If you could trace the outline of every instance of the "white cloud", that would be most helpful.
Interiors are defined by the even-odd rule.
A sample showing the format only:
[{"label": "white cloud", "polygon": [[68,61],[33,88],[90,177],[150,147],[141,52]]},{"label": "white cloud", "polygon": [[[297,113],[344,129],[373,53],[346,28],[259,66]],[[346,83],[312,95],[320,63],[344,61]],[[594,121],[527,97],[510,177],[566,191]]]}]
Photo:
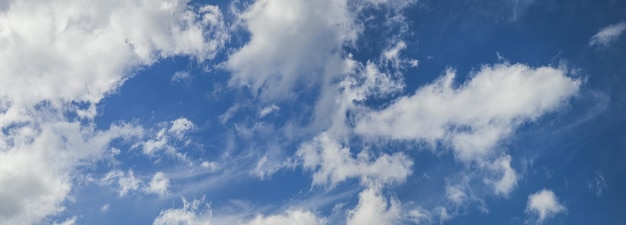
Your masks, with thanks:
[{"label": "white cloud", "polygon": [[322,133],[314,139],[301,145],[296,154],[303,160],[302,164],[305,169],[315,171],[313,175],[313,184],[318,185],[328,185],[333,186],[340,182],[350,178],[360,178],[362,183],[367,184],[384,184],[404,181],[412,172],[411,167],[414,163],[402,153],[396,153],[392,155],[384,154],[377,156],[373,156],[365,150],[353,157],[349,148],[342,146],[326,133]]},{"label": "white cloud", "polygon": [[508,196],[511,191],[517,186],[518,176],[515,170],[511,166],[511,158],[509,155],[505,155],[489,165],[489,169],[497,174],[499,178],[487,179],[486,180],[487,183],[491,184],[496,194],[503,196]]},{"label": "white cloud", "polygon": [[[293,88],[297,86],[305,86],[317,83],[328,71],[341,61],[341,47],[346,43],[356,40],[360,28],[354,24],[354,19],[348,8],[348,0],[322,0],[318,1],[296,0],[260,0],[255,2],[239,15],[242,25],[251,35],[251,39],[247,44],[230,56],[224,67],[233,72],[231,85],[250,87],[254,95],[260,93],[263,99],[278,99],[290,96]],[[330,73],[332,77],[338,73]]]},{"label": "white cloud", "polygon": [[122,138],[133,138],[141,135],[142,129],[126,124],[114,125],[107,130],[96,130],[91,126],[83,126],[78,122],[69,122],[59,121],[52,116],[44,118],[38,117],[26,119],[21,123],[0,124],[7,131],[0,138],[4,144],[0,146],[0,187],[0,199],[3,203],[0,207],[0,224],[37,224],[43,217],[64,211],[62,205],[72,187],[72,178],[71,174],[75,167],[91,164],[91,162],[101,159],[108,148],[109,143],[114,140]]},{"label": "white cloud", "polygon": [[217,7],[208,5],[195,10],[187,6],[188,0],[176,1],[159,0],[155,1],[134,0],[130,1],[108,1],[56,0],[50,1],[26,0],[9,2],[10,6],[0,18],[0,58],[7,59],[0,62],[0,100],[20,104],[33,105],[45,100],[62,101],[79,101],[98,102],[106,94],[116,89],[138,66],[149,65],[161,58],[177,55],[192,55],[200,60],[212,58],[226,39],[221,13]]},{"label": "white cloud", "polygon": [[130,192],[139,190],[143,182],[139,179],[134,177],[134,173],[131,169],[126,172],[119,170],[113,170],[109,172],[100,180],[101,183],[107,185],[112,185],[113,183],[117,184],[119,196],[124,196]]},{"label": "white cloud", "polygon": [[280,215],[276,215],[266,216],[258,215],[253,219],[245,223],[245,225],[322,225],[326,224],[325,219],[319,218],[311,212],[302,210],[287,210],[285,214]]},{"label": "white cloud", "polygon": [[280,111],[280,107],[274,104],[271,105],[263,108],[258,112],[258,117],[261,118],[262,118],[272,113]]},{"label": "white cloud", "polygon": [[189,131],[196,127],[191,121],[185,118],[180,118],[173,121],[163,124],[162,128],[156,133],[156,137],[137,143],[132,146],[133,149],[140,148],[144,154],[155,157],[162,151],[169,155],[184,161],[188,161],[187,157],[181,152],[177,151],[177,147],[188,145],[190,142],[185,135]]},{"label": "white cloud", "polygon": [[526,208],[526,212],[532,216],[531,220],[535,221],[539,224],[543,223],[546,219],[550,218],[560,213],[566,212],[567,210],[564,206],[559,203],[557,198],[551,190],[543,189],[539,191],[528,196],[528,200]]},{"label": "white cloud", "polygon": [[414,95],[400,98],[387,108],[369,113],[356,123],[355,132],[363,136],[380,137],[403,140],[414,140],[435,144],[440,143],[452,147],[457,158],[463,161],[470,161],[488,156],[500,141],[512,134],[517,127],[526,121],[533,121],[544,114],[554,110],[577,92],[581,82],[567,76],[567,72],[563,69],[548,67],[533,68],[520,64],[498,64],[490,66],[484,66],[466,82],[457,88],[452,84],[455,76],[454,71],[447,71],[445,75],[433,83],[418,89]]},{"label": "white cloud", "polygon": [[147,193],[154,193],[163,196],[168,193],[168,189],[170,182],[167,176],[162,172],[156,172],[153,177],[149,183],[146,189]]},{"label": "white cloud", "polygon": [[375,189],[366,189],[359,194],[359,202],[355,209],[349,211],[348,214],[347,225],[377,225],[396,224],[397,221],[401,219],[402,208],[399,202],[394,199],[387,201],[380,191]]},{"label": "white cloud", "polygon": [[202,167],[209,170],[210,171],[217,171],[219,169],[219,165],[215,162],[203,161],[201,164]]},{"label": "white cloud", "polygon": [[[97,114],[95,105],[108,94],[113,92],[140,67],[150,65],[160,59],[176,55],[188,55],[200,60],[211,59],[227,39],[221,13],[217,7],[209,6],[189,7],[186,1],[141,1],[53,0],[49,1],[33,0],[3,1],[0,19],[0,58],[5,59],[0,61],[0,129],[4,132],[0,139],[0,195],[0,224],[38,224],[43,218],[63,211],[63,204],[72,188],[73,176],[80,173],[76,168],[102,159],[112,141],[121,138],[136,138],[143,135],[143,129],[128,124],[114,125],[107,129],[97,129],[92,120]],[[124,180],[127,191],[134,189],[132,180]],[[75,113],[81,122],[67,116]]]},{"label": "white cloud", "polygon": [[596,34],[591,37],[589,42],[589,46],[593,46],[608,47],[612,42],[616,40],[622,35],[625,30],[626,32],[626,22],[621,22],[619,23],[613,24],[602,28]]},{"label": "white cloud", "polygon": [[74,216],[70,218],[69,218],[63,222],[62,223],[58,223],[54,222],[53,225],[75,225],[76,223],[77,218],[78,217]]},{"label": "white cloud", "polygon": [[255,216],[255,217],[244,222],[242,215],[227,216],[223,218],[213,218],[210,206],[206,203],[204,199],[196,200],[189,202],[183,198],[183,208],[174,208],[161,211],[158,217],[154,220],[153,225],[199,225],[222,224],[260,225],[322,225],[326,224],[326,219],[318,217],[313,213],[309,211],[297,209],[290,209],[281,214],[267,216],[259,214]]},{"label": "white cloud", "polygon": [[177,71],[179,72],[175,72],[171,79],[171,82],[180,82],[187,81],[191,79],[191,75],[186,71]]},{"label": "white cloud", "polygon": [[211,212],[208,204],[205,203],[204,200],[194,200],[190,202],[183,198],[183,208],[174,208],[165,210],[160,212],[159,216],[154,220],[153,225],[210,225],[211,216]]}]

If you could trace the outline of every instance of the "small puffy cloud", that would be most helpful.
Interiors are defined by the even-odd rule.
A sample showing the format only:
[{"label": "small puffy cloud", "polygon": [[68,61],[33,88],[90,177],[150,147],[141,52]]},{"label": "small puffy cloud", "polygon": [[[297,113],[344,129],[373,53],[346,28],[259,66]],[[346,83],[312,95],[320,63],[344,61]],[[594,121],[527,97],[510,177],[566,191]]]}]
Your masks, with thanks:
[{"label": "small puffy cloud", "polygon": [[219,165],[215,162],[204,161],[201,163],[201,167],[209,170],[210,171],[217,171],[219,169]]},{"label": "small puffy cloud", "polygon": [[567,209],[561,204],[559,202],[555,194],[551,190],[543,189],[539,191],[528,196],[528,200],[526,208],[526,213],[530,215],[532,221],[536,221],[537,224],[541,224],[545,220],[554,216],[560,213],[564,213]]},{"label": "small puffy cloud", "polygon": [[174,208],[161,211],[157,218],[153,221],[153,225],[211,225],[211,212],[209,206],[203,199],[199,200],[194,200],[189,202],[183,197],[183,208]]},{"label": "small puffy cloud", "polygon": [[169,155],[184,161],[188,160],[186,156],[182,153],[177,151],[177,147],[181,145],[184,146],[189,144],[190,140],[186,140],[185,134],[196,126],[189,120],[185,118],[180,118],[164,124],[156,134],[154,138],[145,140],[137,143],[132,146],[133,149],[140,148],[145,155],[152,156],[156,156],[156,154],[162,151]]},{"label": "small puffy cloud", "polygon": [[622,35],[625,30],[626,32],[626,22],[622,22],[614,24],[602,28],[598,32],[590,38],[589,45],[590,46],[608,47],[612,42],[616,40]]},{"label": "small puffy cloud", "polygon": [[107,185],[117,184],[119,196],[124,196],[130,192],[139,190],[142,185],[142,181],[134,176],[134,173],[131,169],[126,172],[119,170],[114,170],[109,172],[102,178],[100,180],[101,183]]},{"label": "small puffy cloud", "polygon": [[[456,87],[453,83],[455,76],[455,71],[447,71],[445,75],[433,83],[418,89],[413,95],[400,98],[386,108],[366,114],[356,123],[355,132],[364,136],[389,138],[403,140],[415,140],[433,144],[440,143],[452,147],[457,158],[465,162],[480,159],[491,154],[494,147],[502,140],[512,134],[517,127],[526,121],[532,121],[564,104],[566,100],[578,92],[581,81],[567,76],[567,71],[561,68],[545,67],[534,68],[521,64],[499,64],[491,66],[484,66],[466,82]],[[415,126],[405,126],[411,123]]]},{"label": "small puffy cloud", "polygon": [[508,196],[511,191],[517,186],[518,177],[517,173],[511,166],[511,158],[508,154],[498,159],[494,162],[489,165],[489,169],[497,174],[496,178],[491,179],[487,179],[486,182],[492,186],[496,194],[502,196]]},{"label": "small puffy cloud", "polygon": [[396,153],[392,155],[382,154],[376,157],[372,156],[366,151],[362,151],[354,157],[348,147],[342,146],[326,133],[322,133],[314,139],[301,145],[296,154],[303,162],[303,168],[314,171],[313,178],[313,184],[318,185],[328,185],[333,186],[340,182],[350,178],[360,178],[363,183],[368,184],[383,184],[404,181],[412,172],[411,168],[413,163],[408,157],[401,153]]},{"label": "small puffy cloud", "polygon": [[162,172],[156,172],[146,188],[146,192],[150,193],[154,193],[162,196],[166,194],[167,194],[170,182],[167,176]]},{"label": "small puffy cloud", "polygon": [[258,116],[260,118],[262,118],[272,113],[280,111],[280,107],[274,104],[271,105],[266,107],[265,107],[260,110],[259,109]]},{"label": "small puffy cloud", "polygon": [[387,201],[385,197],[381,194],[379,190],[373,189],[366,189],[359,194],[359,202],[355,209],[348,211],[347,225],[379,225],[396,224],[397,221],[401,219],[402,208],[399,202],[394,199]]}]

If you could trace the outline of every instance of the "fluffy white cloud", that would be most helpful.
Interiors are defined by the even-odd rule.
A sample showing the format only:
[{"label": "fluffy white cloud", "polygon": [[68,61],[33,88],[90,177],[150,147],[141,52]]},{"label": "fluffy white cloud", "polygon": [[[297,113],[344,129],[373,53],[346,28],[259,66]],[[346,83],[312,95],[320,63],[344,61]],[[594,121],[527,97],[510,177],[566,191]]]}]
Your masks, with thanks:
[{"label": "fluffy white cloud", "polygon": [[134,144],[131,148],[140,148],[144,154],[151,156],[156,156],[156,154],[162,151],[169,155],[184,161],[188,160],[184,154],[178,151],[176,147],[179,142],[182,146],[189,144],[189,140],[186,140],[185,133],[194,128],[196,126],[191,121],[185,118],[180,118],[170,122],[162,124],[162,128],[156,133],[156,137]]},{"label": "fluffy white cloud", "polygon": [[165,210],[160,212],[159,216],[154,220],[153,225],[211,225],[211,212],[208,204],[205,203],[204,200],[194,200],[190,202],[183,198],[183,208],[174,208]]},{"label": "fluffy white cloud", "polygon": [[411,167],[414,163],[402,153],[396,153],[392,155],[384,154],[377,156],[373,156],[365,150],[362,151],[354,157],[348,147],[342,146],[326,133],[322,133],[310,141],[301,145],[297,152],[298,157],[302,158],[303,168],[315,171],[313,175],[313,184],[318,185],[328,185],[333,186],[340,182],[350,178],[360,178],[363,184],[384,184],[404,181],[408,175],[412,173]]},{"label": "fluffy white cloud", "polygon": [[104,131],[96,130],[92,127],[84,127],[78,122],[66,122],[54,120],[52,121],[38,121],[34,119],[21,123],[2,126],[5,131],[0,139],[4,145],[0,146],[0,200],[0,224],[35,224],[48,215],[57,213],[63,210],[62,204],[72,187],[73,179],[70,174],[78,166],[90,164],[95,160],[99,160],[107,149],[110,142],[115,139],[141,136],[142,130],[130,125],[115,125]]},{"label": "fluffy white cloud", "polygon": [[167,194],[170,182],[167,176],[162,172],[156,172],[146,188],[146,191],[150,193],[154,193],[162,196],[166,194]]},{"label": "fluffy white cloud", "polygon": [[622,22],[614,24],[602,28],[594,35],[590,38],[589,45],[592,46],[598,46],[605,47],[609,46],[612,42],[618,39],[626,29],[626,22]]},{"label": "fluffy white cloud", "polygon": [[490,179],[486,179],[487,183],[491,184],[494,190],[497,195],[506,196],[517,186],[518,177],[517,173],[511,166],[511,158],[508,154],[498,159],[494,162],[488,165],[488,169],[495,172],[498,175],[494,178]]},{"label": "fluffy white cloud", "polygon": [[200,60],[211,58],[227,38],[223,25],[221,13],[217,7],[208,5],[195,10],[187,6],[188,1],[161,0],[153,1],[138,0],[126,1],[106,1],[56,0],[51,1],[28,0],[24,1],[8,1],[8,8],[0,13],[0,58],[5,59],[0,62],[0,100],[13,103],[33,105],[45,100],[80,101],[97,102],[107,93],[117,88],[138,66],[149,65],[161,58],[182,54],[191,55]]},{"label": "fluffy white cloud", "polygon": [[388,202],[380,192],[381,191],[374,189],[366,189],[359,194],[359,202],[355,209],[351,210],[348,214],[347,225],[377,225],[396,224],[401,218],[402,209],[400,203],[396,200],[392,199]]},{"label": "fluffy white cloud", "polygon": [[244,86],[249,86],[254,94],[261,92],[261,97],[268,99],[284,98],[290,94],[295,86],[307,86],[307,83],[317,83],[328,68],[333,70],[334,66],[341,61],[341,48],[344,44],[356,40],[360,28],[354,23],[354,19],[348,8],[348,0],[322,0],[318,1],[296,0],[257,0],[240,15],[242,25],[251,35],[251,39],[246,45],[230,56],[224,67],[233,72],[231,85]]},{"label": "fluffy white cloud", "polygon": [[117,184],[119,196],[124,196],[130,192],[139,190],[143,182],[139,179],[134,176],[134,171],[130,170],[126,172],[119,170],[114,170],[107,173],[100,181],[102,183],[106,185],[111,185],[115,182]]},{"label": "fluffy white cloud", "polygon": [[528,196],[528,200],[526,208],[526,213],[531,214],[533,220],[540,224],[544,222],[544,220],[554,216],[560,213],[566,212],[567,209],[559,203],[558,199],[552,191],[547,189],[543,189],[539,191]]},{"label": "fluffy white cloud", "polygon": [[281,214],[265,216],[260,214],[251,219],[242,220],[243,217],[239,215],[235,215],[234,218],[212,218],[212,214],[209,206],[204,199],[198,200],[194,200],[190,202],[183,198],[183,208],[174,208],[161,211],[158,217],[154,220],[153,225],[199,225],[222,224],[260,225],[322,225],[326,224],[326,220],[317,216],[312,212],[304,210],[292,209],[288,210]]},{"label": "fluffy white cloud", "polygon": [[281,215],[276,215],[266,216],[258,215],[253,219],[243,224],[246,225],[322,225],[326,224],[325,219],[317,217],[316,215],[309,211],[299,210],[288,210],[287,212]]},{"label": "fluffy white cloud", "polygon": [[533,68],[520,64],[500,64],[489,66],[484,66],[466,82],[455,87],[454,83],[455,71],[447,71],[445,75],[433,83],[418,89],[414,95],[400,98],[387,108],[369,113],[356,123],[355,133],[371,137],[382,137],[403,140],[415,140],[435,144],[440,143],[452,147],[457,158],[463,161],[472,161],[490,155],[494,147],[502,140],[510,135],[520,125],[528,121],[532,121],[562,105],[567,99],[577,93],[581,81],[567,76],[567,72],[563,69],[548,67]]},{"label": "fluffy white cloud", "polygon": [[[3,1],[0,13],[0,65],[0,128],[3,133],[0,139],[0,194],[0,224],[36,224],[45,217],[63,211],[62,205],[72,187],[74,169],[100,159],[113,139],[142,136],[143,129],[128,125],[114,125],[105,130],[97,129],[91,120],[98,114],[95,105],[105,96],[115,90],[140,67],[150,65],[162,58],[177,55],[190,55],[199,60],[211,59],[227,38],[219,8],[212,6],[189,7],[186,0],[177,1],[173,0],[152,1],[136,0],[129,1],[35,0],[10,1]],[[82,122],[67,117],[66,111],[75,114]],[[134,189],[132,184],[125,189]]]}]

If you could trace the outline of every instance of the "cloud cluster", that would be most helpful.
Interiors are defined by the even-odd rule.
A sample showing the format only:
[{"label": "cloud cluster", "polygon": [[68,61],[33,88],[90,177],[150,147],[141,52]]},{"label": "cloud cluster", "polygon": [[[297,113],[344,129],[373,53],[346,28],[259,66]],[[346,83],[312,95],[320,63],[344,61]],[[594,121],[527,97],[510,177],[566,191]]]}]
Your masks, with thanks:
[{"label": "cloud cluster", "polygon": [[[23,1],[3,1],[0,8],[0,61],[0,160],[0,199],[0,224],[36,224],[46,217],[63,211],[63,204],[72,188],[77,167],[100,160],[115,140],[135,140],[143,135],[144,129],[131,124],[117,123],[103,129],[96,126],[93,120],[97,113],[95,105],[108,94],[114,91],[127,79],[143,66],[151,65],[160,59],[177,55],[185,55],[199,60],[212,59],[227,39],[221,13],[218,7],[207,5],[194,8],[189,6],[187,1],[150,1],[136,0],[130,1],[27,0]],[[124,193],[134,188],[133,182],[123,181]]]},{"label": "cloud cluster", "polygon": [[190,202],[183,198],[183,208],[173,208],[161,211],[158,217],[154,220],[153,225],[178,225],[182,224],[189,225],[200,225],[223,224],[259,225],[322,225],[326,224],[326,220],[317,216],[312,212],[304,210],[290,209],[280,214],[264,216],[266,215],[257,215],[253,218],[244,220],[238,217],[237,221],[220,222],[221,218],[213,218],[209,205],[206,203],[204,199],[194,200]]}]

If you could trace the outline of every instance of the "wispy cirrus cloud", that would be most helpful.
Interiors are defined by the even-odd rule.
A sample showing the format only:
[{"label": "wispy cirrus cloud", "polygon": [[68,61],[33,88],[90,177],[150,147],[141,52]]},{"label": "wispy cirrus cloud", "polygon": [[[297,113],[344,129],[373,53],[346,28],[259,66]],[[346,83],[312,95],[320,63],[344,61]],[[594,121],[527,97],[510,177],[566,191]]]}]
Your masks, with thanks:
[{"label": "wispy cirrus cloud", "polygon": [[620,22],[618,23],[609,25],[600,29],[597,33],[592,36],[589,41],[589,46],[596,47],[609,47],[611,43],[617,40],[626,30],[626,22]]}]

